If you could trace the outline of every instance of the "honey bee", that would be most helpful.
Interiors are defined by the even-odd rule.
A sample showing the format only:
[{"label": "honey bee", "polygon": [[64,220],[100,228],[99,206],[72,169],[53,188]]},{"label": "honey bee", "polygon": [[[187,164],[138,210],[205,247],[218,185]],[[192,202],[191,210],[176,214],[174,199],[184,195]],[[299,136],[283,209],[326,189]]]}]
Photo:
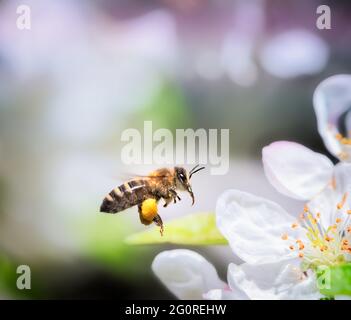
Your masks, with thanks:
[{"label": "honey bee", "polygon": [[139,217],[142,224],[148,225],[154,222],[160,228],[161,236],[163,233],[163,223],[158,211],[157,205],[160,199],[164,200],[164,207],[166,207],[172,202],[176,202],[181,200],[176,190],[189,192],[192,199],[193,206],[195,199],[190,182],[192,175],[205,168],[197,165],[188,173],[186,169],[182,167],[166,168],[157,169],[146,176],[140,176],[128,181],[112,190],[104,199],[100,208],[100,212],[112,213],[116,213],[135,206],[138,206]]}]

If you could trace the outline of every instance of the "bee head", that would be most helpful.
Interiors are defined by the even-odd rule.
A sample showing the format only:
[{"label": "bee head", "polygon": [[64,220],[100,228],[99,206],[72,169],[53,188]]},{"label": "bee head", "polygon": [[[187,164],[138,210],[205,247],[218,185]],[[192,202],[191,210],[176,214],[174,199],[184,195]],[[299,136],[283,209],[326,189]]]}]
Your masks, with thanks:
[{"label": "bee head", "polygon": [[177,189],[189,192],[190,195],[192,199],[192,204],[194,204],[194,195],[191,187],[190,180],[192,175],[197,172],[205,168],[203,167],[198,168],[199,166],[200,165],[196,165],[189,173],[188,175],[187,170],[181,167],[175,167],[175,171],[176,185]]}]

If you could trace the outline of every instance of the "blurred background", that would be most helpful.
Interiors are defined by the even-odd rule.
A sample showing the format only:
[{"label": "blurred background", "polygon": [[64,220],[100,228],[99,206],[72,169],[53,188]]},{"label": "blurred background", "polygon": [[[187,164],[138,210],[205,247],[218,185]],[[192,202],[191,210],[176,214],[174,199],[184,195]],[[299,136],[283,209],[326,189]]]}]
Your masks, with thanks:
[{"label": "blurred background", "polygon": [[[150,266],[154,256],[160,251],[177,246],[165,245],[132,247],[123,243],[126,236],[144,229],[135,208],[117,215],[99,214],[99,206],[105,194],[122,182],[125,172],[148,173],[143,166],[127,167],[121,163],[121,132],[129,127],[142,129],[144,120],[152,120],[155,128],[168,128],[173,131],[177,128],[230,128],[230,170],[225,176],[211,176],[204,170],[193,178],[193,188],[198,201],[192,208],[190,198],[160,211],[164,221],[187,214],[214,210],[218,195],[228,188],[237,188],[275,200],[292,213],[298,213],[302,205],[277,194],[265,179],[261,163],[261,148],[275,140],[294,140],[322,153],[327,153],[317,132],[312,103],[312,93],[321,80],[338,73],[351,73],[351,1],[241,0],[118,0],[84,1],[12,0],[0,2],[0,298],[76,299],[81,298],[173,299],[151,272]],[[214,246],[205,248],[196,248],[214,264],[225,280],[227,263],[236,259],[227,247]],[[21,264],[30,265],[32,272],[32,289],[20,291],[16,287],[16,267]],[[316,26],[316,9],[321,3],[331,7],[331,30],[319,30]],[[31,30],[20,30],[16,27],[17,7],[22,3],[31,8]]]}]

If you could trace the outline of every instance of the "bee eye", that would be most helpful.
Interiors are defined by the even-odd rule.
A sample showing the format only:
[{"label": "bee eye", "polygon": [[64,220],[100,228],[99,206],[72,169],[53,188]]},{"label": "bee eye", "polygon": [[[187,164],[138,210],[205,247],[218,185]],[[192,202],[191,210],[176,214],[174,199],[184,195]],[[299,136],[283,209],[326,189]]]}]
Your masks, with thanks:
[{"label": "bee eye", "polygon": [[180,173],[179,175],[179,179],[183,182],[185,182],[185,177],[183,173]]}]

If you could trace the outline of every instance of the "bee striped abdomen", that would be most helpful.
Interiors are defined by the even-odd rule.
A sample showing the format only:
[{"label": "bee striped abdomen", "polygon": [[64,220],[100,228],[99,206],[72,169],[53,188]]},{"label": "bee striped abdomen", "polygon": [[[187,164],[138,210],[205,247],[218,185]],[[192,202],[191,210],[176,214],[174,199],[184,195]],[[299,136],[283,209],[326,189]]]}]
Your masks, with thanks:
[{"label": "bee striped abdomen", "polygon": [[103,212],[112,213],[116,213],[142,203],[144,199],[150,196],[150,191],[149,184],[144,180],[136,179],[125,183],[117,187],[110,192],[104,199],[99,211]]}]

